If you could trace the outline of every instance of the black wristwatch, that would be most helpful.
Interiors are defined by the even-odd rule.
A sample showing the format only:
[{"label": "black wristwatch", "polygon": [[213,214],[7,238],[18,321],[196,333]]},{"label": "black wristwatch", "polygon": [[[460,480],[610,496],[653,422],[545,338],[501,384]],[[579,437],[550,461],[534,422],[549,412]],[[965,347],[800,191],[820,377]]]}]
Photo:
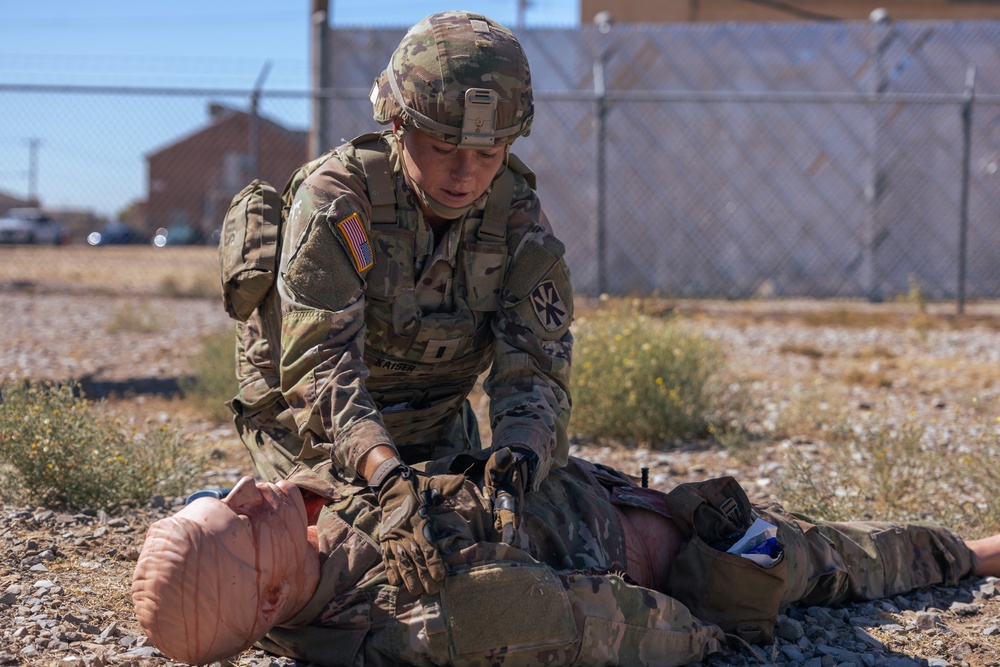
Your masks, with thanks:
[{"label": "black wristwatch", "polygon": [[398,474],[408,478],[410,474],[410,468],[397,456],[392,456],[379,464],[367,481],[370,488],[377,493],[385,482]]}]

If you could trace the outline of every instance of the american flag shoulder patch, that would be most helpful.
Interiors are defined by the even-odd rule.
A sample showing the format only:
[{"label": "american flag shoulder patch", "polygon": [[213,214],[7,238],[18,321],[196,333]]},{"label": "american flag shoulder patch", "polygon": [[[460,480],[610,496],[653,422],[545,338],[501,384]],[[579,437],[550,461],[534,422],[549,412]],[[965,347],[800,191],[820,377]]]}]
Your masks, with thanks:
[{"label": "american flag shoulder patch", "polygon": [[337,228],[343,236],[350,251],[356,267],[359,273],[369,268],[373,263],[372,251],[368,236],[358,214],[354,213],[335,224]]}]

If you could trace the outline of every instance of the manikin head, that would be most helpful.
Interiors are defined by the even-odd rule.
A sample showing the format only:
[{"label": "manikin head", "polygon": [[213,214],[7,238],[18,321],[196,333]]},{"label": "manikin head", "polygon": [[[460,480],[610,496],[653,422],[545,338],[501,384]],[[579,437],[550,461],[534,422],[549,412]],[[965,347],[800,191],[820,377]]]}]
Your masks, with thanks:
[{"label": "manikin head", "polygon": [[[403,146],[403,163],[409,183],[420,196],[422,210],[431,217],[448,220],[461,217],[486,190],[505,162],[508,147],[518,136],[529,134],[534,111],[530,72],[524,51],[514,34],[488,17],[464,11],[452,11],[430,15],[410,28],[394,52],[389,63],[375,83],[371,95],[376,122],[392,125]],[[429,162],[421,157],[436,157],[442,158]],[[416,135],[419,145],[407,140]]]},{"label": "manikin head", "polygon": [[196,664],[205,664],[237,654],[254,643],[276,625],[300,610],[313,594],[319,579],[319,557],[308,537],[306,510],[299,489],[289,483],[259,484],[245,476],[225,499],[199,498],[176,514],[151,524],[134,573],[132,595],[137,620],[155,646],[171,659]]}]

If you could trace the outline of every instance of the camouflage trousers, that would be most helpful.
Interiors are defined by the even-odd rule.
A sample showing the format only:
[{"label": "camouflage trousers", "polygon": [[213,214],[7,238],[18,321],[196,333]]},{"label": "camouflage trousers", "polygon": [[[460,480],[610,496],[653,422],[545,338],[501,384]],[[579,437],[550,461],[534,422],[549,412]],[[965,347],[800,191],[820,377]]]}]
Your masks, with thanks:
[{"label": "camouflage trousers", "polygon": [[793,602],[809,605],[832,605],[845,602],[878,599],[933,585],[954,585],[971,571],[971,554],[963,540],[950,530],[940,526],[883,522],[832,522],[812,520],[802,515],[789,513],[776,506],[760,509],[762,516],[778,525],[778,537],[784,548],[789,562],[788,577],[782,599],[782,605]]},{"label": "camouflage trousers", "polygon": [[[776,505],[754,507],[756,515],[776,525],[784,556],[774,568],[762,568],[737,556],[711,550],[691,552],[706,561],[707,582],[691,596],[679,597],[637,586],[625,574],[624,530],[616,506],[638,507],[660,513],[665,511],[663,492],[635,487],[625,475],[571,457],[566,468],[553,471],[538,490],[528,495],[518,545],[498,544],[488,507],[471,481],[458,502],[466,545],[447,556],[449,574],[441,594],[416,598],[386,583],[372,529],[377,522],[377,506],[366,491],[331,505],[320,524],[321,552],[328,553],[323,572],[330,580],[303,614],[271,632],[260,645],[270,651],[323,665],[460,665],[470,667],[493,665],[685,665],[724,648],[727,631],[695,609],[723,609],[727,620],[757,620],[762,611],[747,600],[764,599],[772,616],[794,602],[818,606],[890,596],[932,584],[954,584],[971,570],[970,554],[961,539],[945,528],[877,522],[824,522],[793,514]],[[766,575],[757,579],[753,567]]]},{"label": "camouflage trousers", "polygon": [[[311,467],[322,464],[328,456],[325,452],[306,445],[305,440],[299,434],[290,410],[284,400],[280,399],[251,415],[244,416],[237,398],[233,403],[235,414],[234,422],[242,442],[247,449],[259,476],[266,481],[275,482],[286,477],[295,466],[303,465]],[[482,449],[477,420],[470,403],[466,400],[456,416],[442,431],[428,436],[426,444],[414,444],[398,448],[402,459],[411,465],[462,452]]]},{"label": "camouflage trousers", "polygon": [[[672,520],[685,536],[671,564],[664,590],[685,604],[697,618],[711,622],[751,643],[770,644],[776,615],[794,602],[810,605],[830,605],[851,600],[865,600],[886,597],[929,585],[955,583],[971,569],[971,556],[963,541],[945,527],[881,522],[828,522],[789,512],[778,505],[754,506],[731,476],[679,486],[662,497]],[[757,518],[776,526],[777,544],[766,567],[752,560],[726,551]]]}]

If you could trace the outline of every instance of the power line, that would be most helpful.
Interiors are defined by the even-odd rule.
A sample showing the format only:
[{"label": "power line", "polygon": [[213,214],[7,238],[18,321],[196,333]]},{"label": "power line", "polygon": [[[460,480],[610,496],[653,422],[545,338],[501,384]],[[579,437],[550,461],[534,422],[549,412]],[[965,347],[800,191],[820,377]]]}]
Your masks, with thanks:
[{"label": "power line", "polygon": [[96,17],[90,14],[68,17],[65,13],[51,18],[39,17],[5,17],[5,26],[10,29],[71,29],[77,32],[83,28],[91,29],[149,28],[152,22],[159,28],[166,26],[185,27],[211,27],[223,23],[228,26],[239,25],[258,25],[261,21],[276,22],[305,22],[306,18],[301,10],[294,11],[266,12],[250,14],[200,14],[196,15],[156,14],[130,16]]},{"label": "power line", "polygon": [[788,3],[777,0],[742,0],[745,2],[770,8],[802,19],[820,21],[843,21],[841,17],[825,14],[804,9]]}]

